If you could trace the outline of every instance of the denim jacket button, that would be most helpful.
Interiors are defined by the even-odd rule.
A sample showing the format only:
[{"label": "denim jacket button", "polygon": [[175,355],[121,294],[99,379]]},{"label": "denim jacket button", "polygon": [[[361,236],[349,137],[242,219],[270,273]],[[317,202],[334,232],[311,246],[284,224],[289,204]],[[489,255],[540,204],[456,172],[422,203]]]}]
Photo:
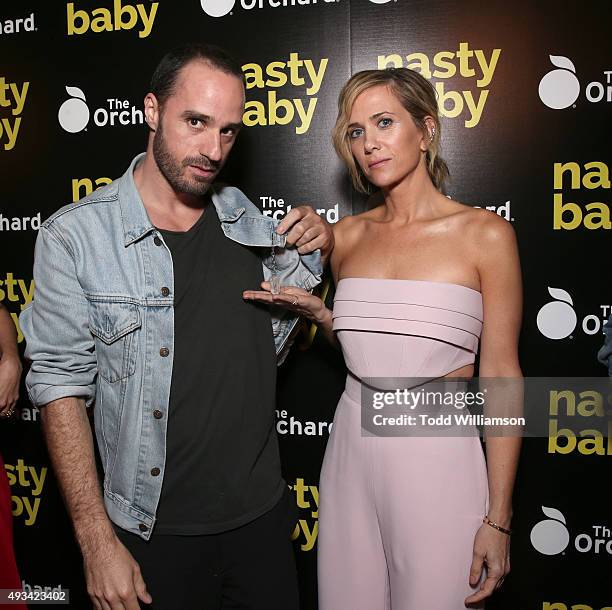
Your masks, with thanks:
[{"label": "denim jacket button", "polygon": [[142,523],[140,523],[138,527],[141,532],[145,532],[148,531],[149,527]]},{"label": "denim jacket button", "polygon": [[150,471],[152,476],[158,476],[160,473],[161,472],[159,468],[155,467],[156,468],[151,469],[151,471]]},{"label": "denim jacket button", "polygon": [[165,347],[162,347],[159,352],[161,357],[167,357],[169,354],[169,349]]},{"label": "denim jacket button", "polygon": [[159,419],[161,419],[163,416],[163,414],[161,410],[154,410],[153,414],[154,418]]},{"label": "denim jacket button", "polygon": [[170,294],[170,290],[169,288],[164,286],[164,287],[161,288],[161,292],[162,296],[166,297],[167,296]]},{"label": "denim jacket button", "polygon": [[156,235],[154,238],[154,243],[156,246],[160,246],[162,245],[162,241],[159,236]]}]

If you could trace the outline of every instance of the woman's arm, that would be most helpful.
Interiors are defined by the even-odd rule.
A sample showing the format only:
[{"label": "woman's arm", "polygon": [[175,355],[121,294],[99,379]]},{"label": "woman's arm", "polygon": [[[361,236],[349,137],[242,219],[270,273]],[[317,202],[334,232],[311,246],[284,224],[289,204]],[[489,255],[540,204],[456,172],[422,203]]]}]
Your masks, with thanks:
[{"label": "woman's arm", "polygon": [[[481,291],[483,295],[484,322],[481,340],[479,376],[485,378],[510,378],[523,379],[518,357],[518,342],[522,317],[522,283],[517,244],[513,228],[507,221],[493,215],[483,223],[480,244],[481,259],[478,266],[481,282]],[[490,499],[489,518],[504,527],[508,527],[512,516],[512,495],[521,442],[521,437],[490,436],[487,440],[487,455]],[[513,393],[515,399],[521,398]]]},{"label": "woman's arm", "polygon": [[22,369],[17,346],[17,333],[13,322],[7,310],[0,303],[0,416],[8,416],[12,411],[17,401],[19,393],[19,385]]},{"label": "woman's arm", "polygon": [[[488,382],[494,391],[490,392],[487,399],[493,411],[509,410],[514,414],[522,415],[522,374],[518,358],[518,344],[522,315],[522,284],[519,257],[514,231],[510,223],[494,214],[483,212],[472,237],[475,258],[480,277],[481,289],[483,297],[484,321],[481,339],[479,377],[484,378],[507,378],[507,384],[511,392],[501,392],[494,379]],[[510,529],[512,514],[512,495],[522,439],[517,432],[509,436],[486,436],[486,445],[489,498],[488,519],[506,529]],[[467,598],[466,602],[476,602],[490,595],[509,571],[509,536],[484,523],[476,535],[470,581],[473,586],[478,582],[484,563],[487,567],[487,577],[477,593]],[[498,400],[502,394],[503,404]]]}]

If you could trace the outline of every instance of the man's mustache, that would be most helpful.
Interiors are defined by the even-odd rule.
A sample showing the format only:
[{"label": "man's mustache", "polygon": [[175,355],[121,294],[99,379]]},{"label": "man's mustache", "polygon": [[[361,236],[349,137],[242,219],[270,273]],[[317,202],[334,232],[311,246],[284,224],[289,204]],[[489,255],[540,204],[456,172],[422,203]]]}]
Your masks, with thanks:
[{"label": "man's mustache", "polygon": [[182,163],[183,167],[186,167],[191,165],[199,167],[205,170],[215,171],[219,169],[221,163],[212,161],[208,158],[204,156],[199,157],[193,157],[184,159]]}]

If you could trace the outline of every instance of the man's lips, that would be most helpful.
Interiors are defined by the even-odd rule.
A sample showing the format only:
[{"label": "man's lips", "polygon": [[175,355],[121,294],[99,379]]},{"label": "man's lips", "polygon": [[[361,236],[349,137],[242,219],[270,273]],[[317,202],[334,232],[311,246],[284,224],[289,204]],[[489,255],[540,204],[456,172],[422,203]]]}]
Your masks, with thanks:
[{"label": "man's lips", "polygon": [[211,168],[205,168],[200,166],[194,165],[189,165],[189,167],[193,169],[198,175],[207,176],[213,175],[216,171],[215,169]]},{"label": "man's lips", "polygon": [[377,168],[378,167],[390,159],[384,158],[386,159],[382,159],[375,161],[374,161],[368,164],[369,169]]}]

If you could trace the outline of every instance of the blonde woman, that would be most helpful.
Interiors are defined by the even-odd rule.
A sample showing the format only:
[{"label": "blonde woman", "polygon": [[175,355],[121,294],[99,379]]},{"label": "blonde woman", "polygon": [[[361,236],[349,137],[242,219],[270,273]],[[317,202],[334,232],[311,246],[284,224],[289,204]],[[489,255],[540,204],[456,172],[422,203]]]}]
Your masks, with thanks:
[{"label": "blonde woman", "polygon": [[342,89],[333,137],[335,148],[348,167],[355,189],[366,193],[380,188],[384,203],[360,215],[345,217],[335,227],[335,247],[330,264],[337,287],[333,313],[317,297],[295,287],[285,287],[278,296],[265,291],[245,292],[245,297],[286,306],[314,320],[330,339],[340,343],[350,373],[338,407],[320,476],[319,610],[455,610],[478,606],[498,587],[509,570],[509,539],[512,513],[511,500],[520,445],[519,438],[489,438],[486,463],[478,437],[432,437],[377,438],[361,436],[361,382],[366,377],[471,377],[480,342],[480,377],[521,377],[517,348],[522,306],[520,266],[512,225],[491,212],[467,206],[445,197],[440,190],[448,168],[439,156],[440,126],[435,90],[421,74],[405,69],[359,71]]}]

